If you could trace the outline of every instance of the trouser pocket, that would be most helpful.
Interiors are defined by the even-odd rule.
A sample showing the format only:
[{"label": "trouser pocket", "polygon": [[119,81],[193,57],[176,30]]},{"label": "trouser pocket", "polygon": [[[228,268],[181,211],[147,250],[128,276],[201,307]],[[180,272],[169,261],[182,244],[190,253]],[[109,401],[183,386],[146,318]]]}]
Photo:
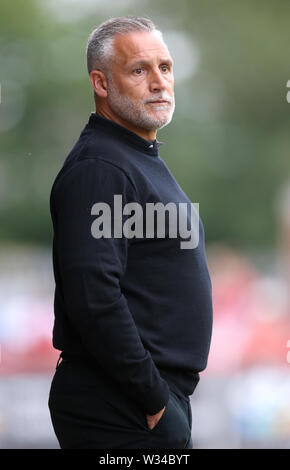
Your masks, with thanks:
[{"label": "trouser pocket", "polygon": [[188,441],[191,431],[189,413],[189,401],[180,397],[170,390],[170,394],[168,402],[164,412],[157,424],[156,424],[152,430],[148,429],[148,433],[151,435],[157,436],[166,442],[176,443],[176,448],[183,448]]}]

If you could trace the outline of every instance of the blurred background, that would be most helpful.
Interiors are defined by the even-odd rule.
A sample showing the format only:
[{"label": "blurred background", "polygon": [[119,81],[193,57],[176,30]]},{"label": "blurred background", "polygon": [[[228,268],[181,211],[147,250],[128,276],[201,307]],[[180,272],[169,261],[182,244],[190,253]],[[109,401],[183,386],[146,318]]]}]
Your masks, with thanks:
[{"label": "blurred background", "polygon": [[47,404],[49,388],[59,353],[51,346],[54,284],[51,255],[52,231],[49,209],[49,195],[54,178],[94,109],[93,98],[86,69],[85,52],[87,38],[92,29],[108,18],[130,14],[150,17],[162,31],[175,62],[176,109],[172,123],[158,133],[158,139],[164,142],[159,152],[192,202],[198,202],[205,230],[208,262],[213,285],[214,321],[212,342],[207,369],[201,373],[201,380],[192,399],[194,448],[290,448],[290,438],[290,137],[290,101],[286,94],[290,90],[289,43],[290,4],[286,1],[178,0],[140,1],[124,0],[1,0],[0,10],[0,283],[0,448],[59,448],[51,424]]}]

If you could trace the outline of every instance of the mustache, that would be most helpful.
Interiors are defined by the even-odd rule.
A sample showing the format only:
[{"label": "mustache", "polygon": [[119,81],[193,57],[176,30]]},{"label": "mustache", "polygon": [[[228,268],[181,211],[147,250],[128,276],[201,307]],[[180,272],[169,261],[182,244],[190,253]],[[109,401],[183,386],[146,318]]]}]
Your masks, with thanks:
[{"label": "mustache", "polygon": [[174,103],[173,102],[173,98],[167,94],[162,94],[164,95],[155,96],[150,99],[150,98],[143,101],[144,104],[154,102],[158,100],[162,100],[166,101],[170,104]]}]

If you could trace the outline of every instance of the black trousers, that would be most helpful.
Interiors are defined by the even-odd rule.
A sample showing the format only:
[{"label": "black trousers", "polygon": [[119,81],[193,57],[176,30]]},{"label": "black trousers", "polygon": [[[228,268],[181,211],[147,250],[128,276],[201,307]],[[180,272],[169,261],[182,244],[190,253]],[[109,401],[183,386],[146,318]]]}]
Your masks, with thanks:
[{"label": "black trousers", "polygon": [[57,366],[51,385],[48,403],[51,418],[55,434],[62,449],[192,449],[191,431],[192,425],[192,420],[190,400],[188,396],[181,396],[170,390],[169,401],[161,418],[152,430],[148,428],[146,416],[140,405],[125,394],[113,380],[94,364],[84,359],[63,359]]}]

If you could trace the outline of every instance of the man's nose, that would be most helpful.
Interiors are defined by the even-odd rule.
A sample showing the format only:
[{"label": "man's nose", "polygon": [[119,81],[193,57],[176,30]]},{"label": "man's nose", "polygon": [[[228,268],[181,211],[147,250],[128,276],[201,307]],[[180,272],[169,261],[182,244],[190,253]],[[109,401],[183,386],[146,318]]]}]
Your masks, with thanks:
[{"label": "man's nose", "polygon": [[165,89],[166,87],[166,82],[163,76],[161,71],[159,69],[157,70],[153,70],[150,76],[150,82],[149,84],[151,93],[152,92],[154,92]]}]

